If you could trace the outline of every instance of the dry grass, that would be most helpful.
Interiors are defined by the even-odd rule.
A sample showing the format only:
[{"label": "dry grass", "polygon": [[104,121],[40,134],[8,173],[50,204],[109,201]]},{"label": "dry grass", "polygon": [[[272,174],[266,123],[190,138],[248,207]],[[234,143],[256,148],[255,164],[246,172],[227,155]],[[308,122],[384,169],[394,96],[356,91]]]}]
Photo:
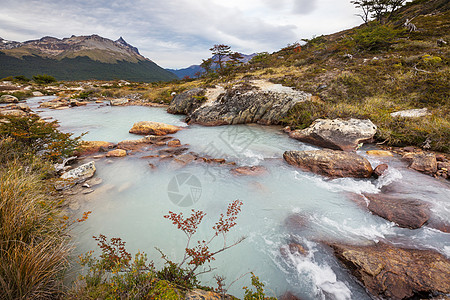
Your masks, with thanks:
[{"label": "dry grass", "polygon": [[2,165],[0,172],[0,299],[54,299],[61,291],[61,276],[67,265],[67,258],[70,250],[67,239],[56,217],[58,213],[54,199],[48,195],[41,178],[42,174],[35,170],[33,165],[25,166],[17,161],[13,161]]}]

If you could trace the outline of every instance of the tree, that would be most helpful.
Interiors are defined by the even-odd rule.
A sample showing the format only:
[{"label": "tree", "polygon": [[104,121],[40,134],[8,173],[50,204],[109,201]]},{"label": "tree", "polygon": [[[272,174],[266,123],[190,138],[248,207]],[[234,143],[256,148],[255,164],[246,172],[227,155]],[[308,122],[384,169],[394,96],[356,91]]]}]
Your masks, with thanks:
[{"label": "tree", "polygon": [[224,67],[224,58],[232,54],[231,53],[230,46],[222,44],[217,44],[210,48],[210,51],[212,51],[213,57],[213,62],[217,64],[218,64],[220,72],[221,73],[223,73]]},{"label": "tree", "polygon": [[212,58],[208,58],[208,59],[202,61],[201,65],[200,66],[204,69],[206,74],[208,74],[212,72],[212,68],[213,60]]},{"label": "tree", "polygon": [[382,23],[383,17],[387,15],[387,20],[389,21],[394,11],[404,5],[405,0],[352,0],[351,3],[355,5],[355,7],[361,9],[362,13],[357,15],[361,17],[365,23],[368,23],[370,17],[371,17]]}]

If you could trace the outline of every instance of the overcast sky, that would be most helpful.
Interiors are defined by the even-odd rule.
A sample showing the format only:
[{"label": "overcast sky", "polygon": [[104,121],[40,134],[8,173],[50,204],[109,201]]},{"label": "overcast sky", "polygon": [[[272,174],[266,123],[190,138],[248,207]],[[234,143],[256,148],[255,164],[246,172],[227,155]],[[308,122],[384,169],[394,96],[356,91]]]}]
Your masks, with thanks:
[{"label": "overcast sky", "polygon": [[165,68],[181,68],[200,63],[202,59],[210,56],[209,48],[216,44],[226,44],[231,46],[233,51],[238,51],[247,54],[266,51],[273,52],[302,39],[343,30],[361,24],[361,19],[355,15],[356,10],[348,0],[170,0],[12,0],[0,0],[0,37],[8,40],[23,41],[49,36],[61,38],[77,35],[88,35],[95,34],[115,40],[121,36],[130,44],[137,47],[143,55]]}]

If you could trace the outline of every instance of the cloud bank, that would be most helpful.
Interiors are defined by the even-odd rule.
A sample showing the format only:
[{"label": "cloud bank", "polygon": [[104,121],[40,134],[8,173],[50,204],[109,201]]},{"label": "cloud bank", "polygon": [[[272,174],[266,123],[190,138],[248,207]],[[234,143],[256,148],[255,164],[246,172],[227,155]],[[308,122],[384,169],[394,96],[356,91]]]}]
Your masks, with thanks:
[{"label": "cloud bank", "polygon": [[142,54],[164,67],[180,68],[199,63],[202,59],[210,56],[209,48],[215,44],[222,43],[230,45],[233,50],[249,54],[254,52],[275,51],[291,43],[317,35],[330,33],[357,25],[361,22],[354,14],[355,10],[348,0],[245,0],[229,0],[225,1],[211,0],[198,0],[194,1],[182,0],[131,0],[127,1],[109,0],[59,0],[55,1],[45,0],[2,0],[2,8],[0,12],[0,37],[10,40],[24,41],[45,36],[68,37],[72,35],[85,35],[96,34],[116,40],[120,35],[129,43],[139,48]]}]

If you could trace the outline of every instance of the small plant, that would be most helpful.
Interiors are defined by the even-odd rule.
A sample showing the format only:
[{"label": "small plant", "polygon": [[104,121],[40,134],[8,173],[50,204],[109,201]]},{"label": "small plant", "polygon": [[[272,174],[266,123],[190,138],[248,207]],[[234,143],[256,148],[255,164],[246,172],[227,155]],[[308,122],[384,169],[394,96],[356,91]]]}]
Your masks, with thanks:
[{"label": "small plant", "polygon": [[264,289],[264,285],[255,274],[251,273],[251,282],[252,286],[257,290],[255,291],[254,291],[247,287],[244,287],[245,292],[244,296],[244,300],[276,300],[276,298],[274,297],[269,297],[265,295]]}]

